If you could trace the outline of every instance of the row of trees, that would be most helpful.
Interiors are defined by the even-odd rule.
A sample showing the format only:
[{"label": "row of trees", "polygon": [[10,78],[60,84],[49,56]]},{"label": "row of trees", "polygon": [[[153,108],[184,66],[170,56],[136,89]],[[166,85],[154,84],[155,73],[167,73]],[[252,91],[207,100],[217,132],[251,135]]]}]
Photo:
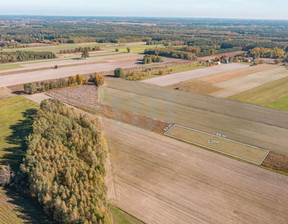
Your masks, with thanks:
[{"label": "row of trees", "polygon": [[196,60],[197,58],[194,53],[182,51],[180,50],[176,50],[172,48],[153,48],[151,49],[147,49],[145,50],[145,54],[155,55],[158,56],[158,55],[168,57],[183,59],[190,60]]},{"label": "row of trees", "polygon": [[257,47],[250,50],[249,51],[247,55],[254,58],[260,58],[258,57],[267,58],[275,58],[273,59],[283,58],[285,57],[285,53],[287,53],[283,50],[278,48],[277,47],[272,49],[268,48],[261,48]]},{"label": "row of trees", "polygon": [[0,62],[3,63],[15,62],[24,61],[34,60],[47,59],[51,59],[56,58],[56,55],[52,52],[40,52],[22,51],[15,51],[11,52],[0,52]]},{"label": "row of trees", "polygon": [[54,99],[50,99],[42,102],[39,110],[34,119],[33,127],[33,131],[28,138],[28,147],[24,161],[21,167],[22,172],[27,176],[27,187],[32,197],[36,198],[39,203],[43,205],[45,212],[52,217],[57,223],[78,224],[102,224],[111,223],[111,218],[107,207],[106,196],[107,189],[104,182],[105,172],[105,162],[107,155],[107,144],[105,139],[101,133],[101,129],[99,121],[91,121],[87,115],[83,116],[78,114],[72,109],[68,108],[60,101]]},{"label": "row of trees", "polygon": [[99,51],[102,49],[98,46],[93,46],[95,47],[77,47],[79,48],[67,49],[61,50],[60,49],[59,54],[61,54],[76,53],[86,51]]},{"label": "row of trees", "polygon": [[31,83],[24,84],[24,92],[27,94],[31,94],[48,91],[49,90],[67,87],[71,86],[82,85],[83,83],[87,83],[88,81],[92,82],[97,86],[103,85],[104,83],[104,78],[102,74],[95,73],[90,75],[90,79],[88,80],[84,80],[83,75],[77,74],[76,76],[72,76],[67,79],[68,80],[63,79],[63,78],[52,81],[46,81]]},{"label": "row of trees", "polygon": [[145,55],[143,58],[143,64],[157,63],[162,62],[163,62],[163,58],[159,56],[151,55]]},{"label": "row of trees", "polygon": [[32,94],[46,91],[59,88],[63,88],[65,87],[79,85],[83,84],[83,82],[87,83],[87,80],[84,80],[83,75],[77,74],[76,76],[72,76],[68,78],[68,80],[63,79],[63,78],[52,81],[46,81],[31,83],[24,84],[24,92],[27,94]]}]

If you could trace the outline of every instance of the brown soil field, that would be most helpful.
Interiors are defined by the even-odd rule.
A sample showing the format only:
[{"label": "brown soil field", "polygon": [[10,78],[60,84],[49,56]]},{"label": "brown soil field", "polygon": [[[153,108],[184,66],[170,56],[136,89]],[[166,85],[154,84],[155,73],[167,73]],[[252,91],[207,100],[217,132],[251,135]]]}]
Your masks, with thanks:
[{"label": "brown soil field", "polygon": [[177,73],[163,76],[149,79],[141,81],[141,82],[160,86],[167,86],[175,84],[180,82],[189,80],[199,78],[206,76],[223,72],[230,71],[241,68],[245,68],[249,66],[248,65],[237,63],[233,63],[229,64],[224,64],[216,66],[209,67],[195,70]]},{"label": "brown soil field", "polygon": [[262,164],[262,165],[272,169],[277,170],[283,171],[287,173],[288,173],[288,156],[276,154],[277,153],[270,152]]},{"label": "brown soil field", "polygon": [[251,66],[235,70],[217,74],[209,76],[204,77],[199,79],[200,80],[208,83],[213,84],[233,79],[239,77],[249,75],[258,72],[264,71],[270,69],[275,68],[275,65],[261,64],[263,65]]},{"label": "brown soil field", "polygon": [[209,134],[184,127],[177,125],[175,126],[165,133],[165,135],[193,144],[206,148],[231,156],[259,165],[261,165],[264,160],[270,151],[258,149],[257,148],[237,142],[233,141],[229,139]]},{"label": "brown soil field", "polygon": [[221,88],[216,87],[209,83],[199,80],[189,80],[187,81],[182,82],[168,86],[171,87],[171,88],[183,90],[195,93],[207,94],[208,95],[215,92],[222,90]]},{"label": "brown soil field", "polygon": [[279,174],[244,163],[198,148],[194,146],[137,128],[110,120],[104,119],[103,124],[106,138],[108,139],[115,193],[114,204],[124,210],[147,223],[166,224],[190,223],[287,223],[288,187],[287,177]]},{"label": "brown soil field", "polygon": [[[86,60],[70,60],[58,62],[49,62],[43,63],[29,64],[29,69],[25,68],[6,70],[6,73],[0,73],[0,87],[5,87],[17,85],[26,83],[33,82],[63,78],[71,76],[78,74],[89,74],[97,72],[102,72],[113,71],[116,67],[129,68],[148,66],[143,64],[139,63],[139,59],[143,58],[143,56],[136,54],[121,54],[117,55],[93,58],[89,58]],[[164,63],[176,62],[176,63],[180,60],[174,59],[165,58]],[[57,69],[52,69],[56,64],[60,67]],[[4,75],[2,74],[9,74],[10,75]]]},{"label": "brown soil field", "polygon": [[212,134],[219,132],[227,136],[227,138],[243,143],[272,151],[281,154],[288,155],[287,144],[288,146],[288,112],[235,101],[217,98],[205,95],[198,94],[145,84],[140,82],[133,82],[133,85],[128,81],[116,79],[106,79],[107,85],[102,88],[100,99],[102,104],[106,104],[112,107],[138,114],[168,123],[174,123]]},{"label": "brown soil field", "polygon": [[[130,110],[130,112],[126,110],[120,109],[106,105],[101,105],[97,104],[98,97],[96,88],[92,85],[85,85],[81,86],[72,87],[51,91],[46,94],[64,101],[71,105],[73,105],[91,112],[101,114],[107,117],[122,121],[123,122],[131,124],[150,130],[155,131],[159,133],[163,133],[164,127],[168,126],[168,122],[162,121],[148,117],[147,116],[151,116],[150,112],[146,113],[147,117],[138,113],[134,113],[139,110],[135,110],[133,114]],[[241,124],[241,120],[236,121],[240,124],[239,129],[234,127],[236,123],[231,121],[230,126],[233,125],[231,129],[234,129],[236,134],[238,129],[240,131],[237,136],[238,141],[244,138],[247,140],[248,132],[249,134],[252,127],[252,132],[251,145],[257,141],[252,137],[260,137],[263,130],[260,130],[266,127],[273,128],[269,126],[262,126],[258,124],[258,128],[260,133],[255,132],[254,124],[251,128],[251,123],[244,120],[244,124]],[[217,123],[210,118],[206,121],[198,125],[199,129],[204,131],[211,130],[210,134],[215,134],[219,126],[218,124],[215,130],[213,126]],[[251,112],[251,109],[256,110],[254,114],[257,114],[257,109],[265,112],[265,108],[259,107],[253,107],[253,105],[247,104],[242,106],[246,106],[245,110],[248,114],[252,115],[252,118],[260,118],[264,121],[266,117],[264,116],[261,118],[260,112],[258,112],[259,116],[258,117]],[[225,106],[222,111],[222,112],[226,112],[224,108],[228,108],[233,107],[238,111],[239,111],[239,102],[230,101],[231,105],[224,101]],[[282,160],[278,164],[279,169],[285,171],[285,167],[287,166],[287,161]],[[265,139],[263,144],[261,144],[265,146],[266,138],[268,137],[268,141],[272,141],[274,137],[272,138],[267,136],[267,132],[262,139]],[[37,95],[30,96],[39,103],[41,102],[41,99],[38,99]],[[228,125],[227,129],[225,123],[223,124],[225,129],[227,130],[223,130],[223,134],[230,131]],[[205,120],[205,111],[203,116],[197,115],[200,120]],[[273,149],[274,149],[280,153],[286,152],[278,149],[275,145]],[[267,166],[271,168],[276,167],[270,161]],[[246,132],[247,133],[246,137],[238,138],[241,134]],[[214,108],[221,102],[216,102],[216,104],[210,106]],[[193,112],[190,116],[190,120],[195,117]],[[183,114],[184,122],[186,116],[189,121],[189,116]],[[271,134],[276,138],[274,142],[277,142],[277,134],[275,135]],[[207,104],[211,104],[211,102],[205,98],[207,102]],[[244,131],[246,123],[248,130]],[[198,122],[194,120],[194,127]],[[202,95],[197,94],[200,100]],[[211,122],[209,127],[209,124],[207,128],[207,123]],[[163,114],[159,119],[164,118]],[[251,115],[246,117],[251,119]],[[216,114],[217,120],[219,115]],[[277,133],[279,133],[279,129],[277,129]],[[47,97],[42,97],[43,100]],[[160,105],[163,102],[159,101]],[[219,109],[218,107],[218,112],[221,112]],[[191,120],[189,124],[193,123]],[[179,120],[183,122],[183,119]],[[275,110],[270,112],[273,113]],[[280,135],[280,139],[282,138]]]},{"label": "brown soil field", "polygon": [[1,88],[0,89],[0,99],[4,99],[7,98],[14,96],[14,94],[12,94],[12,92],[9,88],[3,87]]},{"label": "brown soil field", "polygon": [[208,151],[189,144],[113,120],[102,118],[105,136],[108,141],[111,163],[114,195],[109,197],[113,204],[146,223],[160,224],[197,223],[287,223],[288,219],[287,213],[288,199],[288,180],[286,176],[279,174]]}]

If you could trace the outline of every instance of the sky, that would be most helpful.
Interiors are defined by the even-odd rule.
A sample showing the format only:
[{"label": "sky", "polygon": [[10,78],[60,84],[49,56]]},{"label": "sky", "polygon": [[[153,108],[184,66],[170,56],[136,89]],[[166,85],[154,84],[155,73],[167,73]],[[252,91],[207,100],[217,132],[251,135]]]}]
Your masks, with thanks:
[{"label": "sky", "polygon": [[0,0],[0,15],[40,15],[63,16],[127,16],[150,17],[185,17],[220,18],[233,18],[256,19],[281,19],[288,20],[288,15],[287,11],[288,7],[288,0],[119,0],[121,1],[113,0],[48,0],[44,1],[38,0]]}]

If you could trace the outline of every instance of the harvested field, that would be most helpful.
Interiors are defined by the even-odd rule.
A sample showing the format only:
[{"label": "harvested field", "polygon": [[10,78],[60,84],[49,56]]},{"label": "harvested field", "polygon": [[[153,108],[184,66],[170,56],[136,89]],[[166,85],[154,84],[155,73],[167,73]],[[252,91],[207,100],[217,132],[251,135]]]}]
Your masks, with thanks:
[{"label": "harvested field", "polygon": [[146,80],[140,81],[142,82],[155,85],[162,86],[167,86],[192,79],[200,78],[206,76],[213,74],[221,73],[222,72],[234,70],[236,69],[248,67],[248,65],[237,63],[233,63],[224,65],[222,65],[199,69],[191,71],[182,72],[174,74],[164,76]]},{"label": "harvested field", "polygon": [[[287,95],[288,93],[288,77],[287,77],[280,79],[258,87],[248,90],[239,94],[234,95],[229,98],[231,99],[241,101],[264,106],[272,102],[277,100],[283,96]],[[280,104],[282,104],[285,108],[285,99],[284,97],[284,102],[280,100]],[[286,75],[288,76],[288,71],[286,71]],[[279,109],[281,108],[276,108]]]},{"label": "harvested field", "polygon": [[212,135],[202,132],[177,125],[174,125],[169,131],[165,132],[165,135],[184,141],[190,143],[206,148],[231,156],[259,165],[261,165],[264,160],[270,151],[260,149],[247,145],[225,138],[214,135]]},{"label": "harvested field", "polygon": [[212,84],[214,84],[229,80],[233,79],[238,77],[245,76],[255,73],[263,71],[270,69],[275,68],[275,65],[261,64],[263,65],[251,66],[235,70],[217,74],[209,76],[204,77],[199,79],[199,80]]},{"label": "harvested field", "polygon": [[267,107],[283,110],[288,110],[288,95],[287,95],[283,97],[281,97],[281,98],[266,105]]},{"label": "harvested field", "polygon": [[274,81],[285,77],[288,77],[288,70],[284,67],[283,67],[278,66],[273,69],[271,69],[264,71],[255,73],[241,77],[215,84],[215,86],[220,87],[218,88],[223,88],[224,90],[210,94],[217,97],[225,98],[230,97],[234,95],[239,94],[245,91],[249,91],[249,90],[257,87]]},{"label": "harvested field", "polygon": [[174,123],[212,134],[220,132],[227,136],[229,139],[272,151],[282,154],[288,155],[287,147],[288,143],[288,112],[261,107],[254,105],[197,94],[144,84],[139,82],[130,84],[132,82],[116,79],[108,79],[107,86],[102,88],[99,101],[112,107],[148,117],[167,123]]},{"label": "harvested field", "polygon": [[[62,64],[53,62],[40,63],[25,65],[25,68],[21,69],[16,69],[8,70],[4,73],[0,73],[0,87],[4,87],[17,85],[32,82],[55,79],[59,78],[63,78],[71,76],[78,74],[89,74],[97,72],[104,72],[111,71],[111,75],[114,69],[118,67],[126,68],[130,68],[146,66],[148,65],[140,64],[138,60],[143,57],[136,54],[123,54],[121,55],[117,55],[104,57],[90,58],[86,60],[77,60],[79,61],[71,60],[61,61]],[[164,63],[176,62],[180,61],[177,59],[173,59],[165,58]],[[58,69],[52,69],[56,64],[59,66]],[[51,67],[47,67],[49,63]]]},{"label": "harvested field", "polygon": [[9,89],[5,87],[1,87],[3,88],[0,87],[0,101],[2,99],[8,98],[16,95],[12,94],[12,91]]},{"label": "harvested field", "polygon": [[219,155],[176,140],[172,139],[128,125],[103,118],[104,133],[108,141],[116,196],[113,200],[115,205],[147,223],[161,224],[198,223],[287,223],[288,187],[287,177],[273,172]]},{"label": "harvested field", "polygon": [[108,119],[102,118],[105,136],[108,140],[112,169],[113,184],[115,192],[115,197],[109,199],[113,204],[137,218],[147,223],[165,223],[169,224],[178,223],[263,223],[285,223],[287,219],[286,209],[288,204],[287,192],[288,184],[287,177],[276,173],[213,153],[188,144],[129,125]]},{"label": "harvested field", "polygon": [[208,94],[208,95],[215,92],[222,90],[221,88],[216,87],[209,83],[201,81],[202,80],[189,80],[187,81],[182,82],[168,86],[171,87],[171,88],[183,90],[195,93]]}]

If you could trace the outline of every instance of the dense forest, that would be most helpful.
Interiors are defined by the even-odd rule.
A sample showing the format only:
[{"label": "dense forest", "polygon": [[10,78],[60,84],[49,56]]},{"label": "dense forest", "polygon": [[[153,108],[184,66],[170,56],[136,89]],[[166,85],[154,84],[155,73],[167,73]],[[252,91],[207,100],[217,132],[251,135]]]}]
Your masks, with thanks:
[{"label": "dense forest", "polygon": [[47,59],[51,59],[56,58],[56,55],[54,53],[50,52],[39,52],[21,51],[17,51],[13,52],[0,52],[0,61],[1,63],[16,62],[34,60]]},{"label": "dense forest", "polygon": [[183,45],[200,47],[202,49],[228,49],[238,48],[247,51],[256,47],[285,49],[288,45],[288,21],[278,21],[227,19],[208,19],[186,18],[147,18],[87,17],[51,17],[29,16],[0,16],[0,47],[24,47],[28,44],[34,43],[51,44],[93,42],[104,43],[106,42],[119,43],[141,41],[145,41],[149,44],[162,44],[168,47]]},{"label": "dense forest", "polygon": [[69,109],[59,101],[54,99],[42,101],[40,109],[34,119],[33,128],[33,132],[28,138],[28,147],[25,159],[21,169],[27,176],[27,184],[31,195],[37,199],[39,203],[43,205],[46,213],[52,216],[55,221],[59,223],[68,223],[98,224],[111,223],[110,215],[107,209],[106,196],[106,187],[104,183],[105,170],[104,165],[107,152],[107,147],[106,142],[101,132],[101,127],[98,121],[92,121],[86,116],[79,116],[73,109]]}]

